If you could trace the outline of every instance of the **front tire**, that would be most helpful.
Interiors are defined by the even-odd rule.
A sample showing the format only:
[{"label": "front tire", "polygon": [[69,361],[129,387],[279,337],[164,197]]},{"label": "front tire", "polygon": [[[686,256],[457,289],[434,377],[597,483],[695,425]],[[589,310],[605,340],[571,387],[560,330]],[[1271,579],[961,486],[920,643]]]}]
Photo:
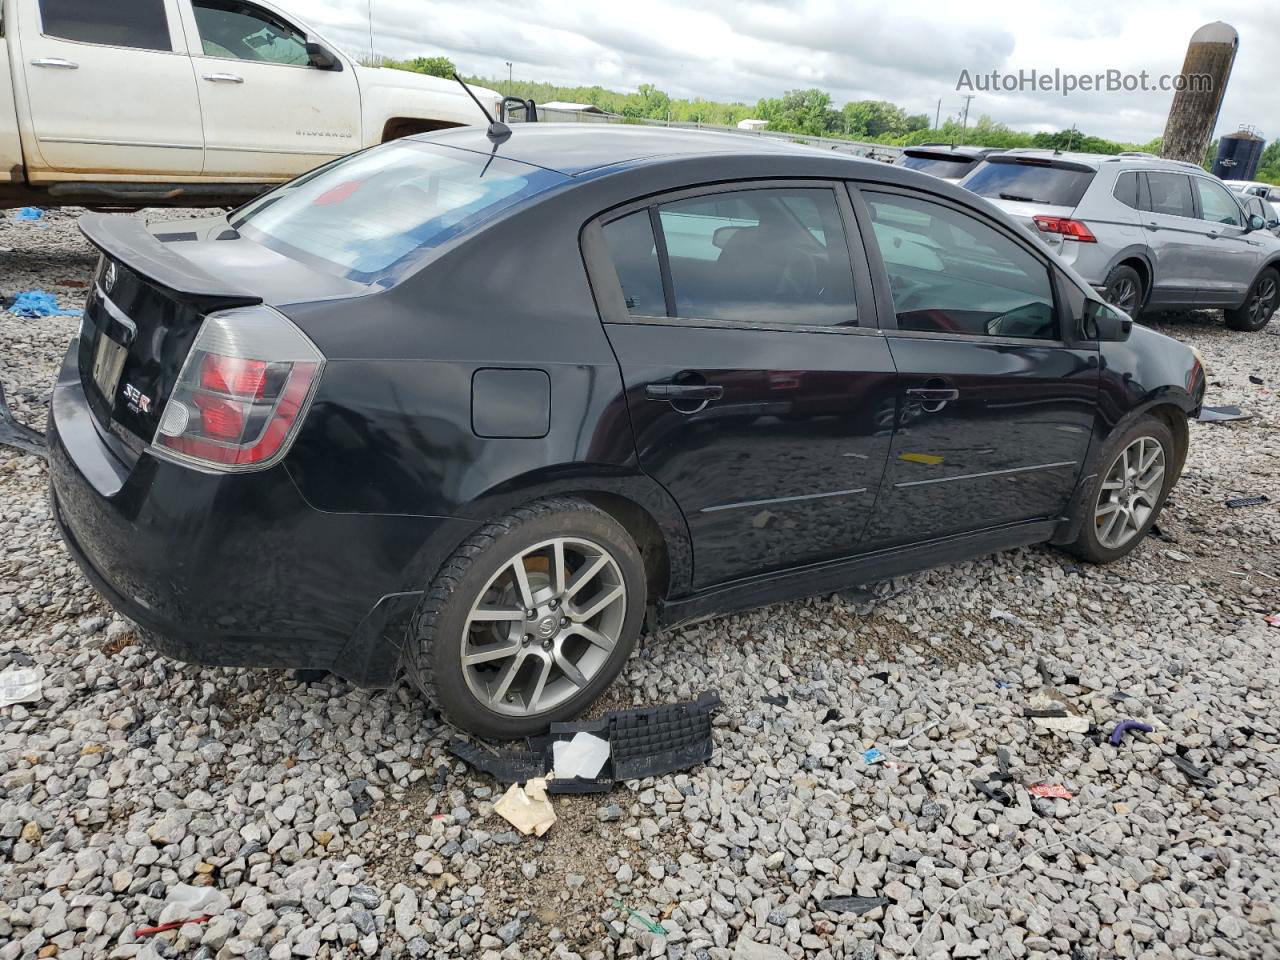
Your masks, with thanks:
[{"label": "front tire", "polygon": [[1246,332],[1257,332],[1267,325],[1280,302],[1280,275],[1273,267],[1262,271],[1252,286],[1244,303],[1237,309],[1224,311],[1226,325],[1231,329]]},{"label": "front tire", "polygon": [[1078,538],[1066,548],[1086,561],[1099,564],[1112,562],[1129,554],[1142,542],[1159,516],[1176,476],[1178,461],[1174,440],[1168,425],[1156,418],[1147,415],[1108,441],[1099,460],[1102,467],[1089,483],[1077,506],[1080,513]]},{"label": "front tire", "polygon": [[432,582],[415,618],[405,662],[410,678],[453,724],[480,737],[515,739],[545,732],[550,723],[573,719],[598,698],[622,670],[639,634],[647,601],[645,568],[639,550],[626,530],[608,514],[577,498],[555,498],[520,507],[482,528],[459,547]]}]

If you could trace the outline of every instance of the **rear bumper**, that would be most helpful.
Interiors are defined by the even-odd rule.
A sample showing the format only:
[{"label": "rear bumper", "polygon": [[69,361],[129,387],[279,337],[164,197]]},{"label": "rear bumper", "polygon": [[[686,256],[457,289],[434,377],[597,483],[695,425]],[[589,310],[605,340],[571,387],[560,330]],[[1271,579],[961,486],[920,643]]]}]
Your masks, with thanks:
[{"label": "rear bumper", "polygon": [[230,475],[205,474],[143,454],[132,467],[121,462],[103,442],[80,384],[73,351],[63,368],[51,402],[48,436],[52,512],[67,548],[90,581],[112,606],[154,635],[147,639],[163,653],[185,661],[216,666],[323,668],[363,686],[389,686],[398,673],[404,625],[447,544],[462,540],[475,524],[447,518],[325,513],[307,504],[283,465],[257,473]]}]

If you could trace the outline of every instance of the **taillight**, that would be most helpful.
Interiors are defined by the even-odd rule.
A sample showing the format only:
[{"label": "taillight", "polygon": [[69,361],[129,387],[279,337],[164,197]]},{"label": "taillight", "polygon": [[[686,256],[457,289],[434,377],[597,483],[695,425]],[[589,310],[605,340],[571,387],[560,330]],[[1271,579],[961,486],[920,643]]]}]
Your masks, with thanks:
[{"label": "taillight", "polygon": [[1044,216],[1036,216],[1032,218],[1040,231],[1062,235],[1065,240],[1072,240],[1088,243],[1097,243],[1096,238],[1085,223],[1074,219]]},{"label": "taillight", "polygon": [[217,470],[240,471],[267,468],[285,455],[305,412],[324,365],[324,356],[292,322],[270,307],[261,305],[212,313],[205,319],[165,406],[153,444],[156,455]]}]

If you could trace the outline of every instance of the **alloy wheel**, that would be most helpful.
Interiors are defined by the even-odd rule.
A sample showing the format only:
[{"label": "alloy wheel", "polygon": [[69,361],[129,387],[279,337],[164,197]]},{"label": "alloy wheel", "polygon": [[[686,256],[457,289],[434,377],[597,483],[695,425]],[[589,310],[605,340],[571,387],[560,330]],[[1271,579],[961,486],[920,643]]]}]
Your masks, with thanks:
[{"label": "alloy wheel", "polygon": [[1122,277],[1113,284],[1109,292],[1109,300],[1112,305],[1130,314],[1137,299],[1137,286],[1134,281],[1126,277]]},{"label": "alloy wheel", "polygon": [[1098,542],[1104,549],[1119,549],[1136,537],[1156,508],[1163,488],[1166,464],[1164,448],[1155,438],[1144,436],[1136,439],[1121,452],[1107,473],[1101,486],[1095,510],[1095,525]]},{"label": "alloy wheel", "polygon": [[1275,279],[1269,276],[1261,281],[1249,306],[1249,318],[1251,323],[1259,323],[1268,317],[1274,309],[1277,292],[1277,283]]},{"label": "alloy wheel", "polygon": [[627,610],[627,592],[619,564],[606,548],[583,538],[557,538],[534,545],[511,557],[490,579],[469,610],[461,645],[463,672],[470,692],[494,713],[523,717],[547,712],[579,693],[605,666],[621,638]]}]

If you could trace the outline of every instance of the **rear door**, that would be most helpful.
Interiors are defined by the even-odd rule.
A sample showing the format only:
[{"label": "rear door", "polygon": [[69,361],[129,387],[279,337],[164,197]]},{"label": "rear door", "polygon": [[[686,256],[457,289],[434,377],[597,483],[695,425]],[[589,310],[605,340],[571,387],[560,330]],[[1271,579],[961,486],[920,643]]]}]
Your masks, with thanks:
[{"label": "rear door", "polygon": [[206,145],[205,175],[243,179],[289,179],[335,158],[352,152],[361,146],[360,90],[353,70],[340,58],[342,69],[322,70],[310,66],[306,31],[268,8],[241,0],[191,0],[188,33],[198,85]]},{"label": "rear door", "polygon": [[868,549],[912,543],[1023,521],[1058,518],[1065,509],[1086,456],[1094,420],[1099,370],[1096,345],[1078,341],[1074,324],[1061,307],[1050,262],[1027,241],[967,207],[889,187],[863,185],[864,239],[885,297],[879,312],[899,375],[896,427],[880,496],[863,545]]},{"label": "rear door", "polygon": [[687,519],[693,543],[695,587],[707,586],[747,575],[855,553],[879,487],[892,430],[896,373],[884,339],[876,328],[869,277],[847,194],[830,183],[744,182],[676,194],[616,211],[589,227],[583,242],[609,339],[621,365],[641,468],[671,492]]},{"label": "rear door", "polygon": [[28,170],[37,179],[47,171],[96,174],[105,179],[119,179],[119,175],[143,173],[158,177],[199,175],[203,166],[203,135],[195,81],[175,0],[131,0],[117,3],[104,0],[19,0],[21,57],[39,160],[28,156]]},{"label": "rear door", "polygon": [[1192,265],[1201,294],[1201,302],[1234,306],[1243,301],[1261,265],[1262,247],[1259,237],[1246,228],[1244,214],[1235,197],[1221,184],[1205,177],[1191,177],[1195,190],[1196,207],[1200,228],[1200,250]]},{"label": "rear door", "polygon": [[1152,305],[1193,305],[1199,302],[1200,292],[1199,267],[1207,232],[1204,223],[1198,219],[1191,178],[1186,174],[1161,171],[1147,171],[1144,176],[1148,209],[1143,216],[1143,224],[1148,236],[1147,242],[1154,267],[1152,294],[1150,300]]}]

